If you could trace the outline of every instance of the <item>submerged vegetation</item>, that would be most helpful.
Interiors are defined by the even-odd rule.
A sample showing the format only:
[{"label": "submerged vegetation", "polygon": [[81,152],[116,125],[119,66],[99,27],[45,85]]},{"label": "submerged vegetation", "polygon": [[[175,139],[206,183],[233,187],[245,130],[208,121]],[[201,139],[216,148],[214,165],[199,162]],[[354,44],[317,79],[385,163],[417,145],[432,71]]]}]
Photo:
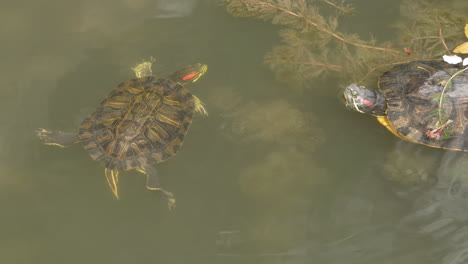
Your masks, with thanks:
[{"label": "submerged vegetation", "polygon": [[[391,35],[375,34],[384,39],[352,33],[350,28],[340,25],[353,23],[353,16],[359,15],[357,10],[351,5],[354,1],[330,0],[222,0],[228,12],[237,17],[262,19],[278,26],[281,42],[264,55],[264,62],[276,74],[279,79],[287,81],[305,89],[317,89],[323,85],[310,85],[320,78],[332,78],[344,85],[352,82],[371,87],[376,87],[377,77],[397,64],[420,60],[442,59],[442,55],[452,55],[455,48],[467,40],[462,32],[468,18],[455,0],[440,1],[428,0],[402,0],[400,8],[401,14],[399,19],[391,22],[387,29],[393,31]],[[224,114],[226,120],[223,129],[227,135],[239,142],[258,145],[273,144],[274,148],[265,151],[267,157],[265,162],[252,165],[241,173],[241,183],[246,193],[263,197],[280,191],[264,182],[278,182],[280,178],[285,181],[279,185],[286,189],[289,183],[298,181],[307,186],[320,185],[327,174],[317,164],[306,168],[299,163],[289,162],[295,165],[289,167],[277,161],[291,156],[296,161],[302,160],[328,140],[320,125],[320,118],[311,112],[304,112],[286,99],[257,102],[247,102],[229,89],[218,93],[210,104]],[[410,163],[402,170],[388,162],[384,170],[395,180],[408,178],[405,174],[413,174],[409,184],[425,182],[428,176],[427,171],[413,170]],[[301,174],[311,178],[311,182],[303,180]],[[440,104],[442,96],[434,99]],[[431,131],[435,135],[439,135],[439,130]],[[444,123],[439,122],[437,128],[443,127]],[[256,186],[248,190],[244,186]],[[434,113],[440,117],[443,113]]]},{"label": "submerged vegetation", "polygon": [[240,17],[251,17],[266,20],[281,26],[279,34],[283,43],[274,47],[265,56],[265,62],[277,75],[281,79],[303,84],[320,77],[336,76],[345,81],[362,83],[366,81],[375,83],[375,77],[395,64],[417,60],[438,58],[444,54],[451,54],[453,49],[463,41],[463,28],[468,20],[464,12],[450,6],[456,1],[403,0],[401,5],[401,20],[394,22],[395,35],[400,36],[396,39],[377,40],[373,38],[365,40],[359,35],[345,32],[341,30],[339,24],[352,18],[348,17],[354,14],[354,10],[349,1],[327,0],[223,0],[225,7],[232,15]]},{"label": "submerged vegetation", "polygon": [[[465,25],[468,21],[466,14],[468,7],[455,0],[438,1],[434,0],[402,0],[400,4],[400,17],[389,24],[384,30],[393,32],[387,35],[377,34],[379,38],[372,36],[372,33],[353,33],[351,28],[341,24],[353,24],[353,16],[359,16],[359,11],[352,6],[353,1],[335,0],[223,0],[224,8],[235,17],[260,19],[278,26],[278,32],[281,42],[264,55],[264,62],[280,79],[290,82],[303,89],[318,89],[324,85],[310,85],[322,78],[332,78],[340,83],[341,87],[352,82],[369,87],[376,87],[377,77],[397,64],[420,60],[442,59],[443,55],[459,54],[458,49],[464,49],[467,36],[463,34]],[[270,143],[275,145],[276,156],[269,156],[266,162],[253,165],[242,173],[242,186],[258,186],[254,180],[265,182],[275,178],[275,173],[281,171],[285,174],[302,174],[284,166],[280,169],[276,159],[292,156],[298,161],[302,157],[306,157],[326,141],[327,133],[321,131],[320,118],[311,112],[305,113],[286,100],[246,103],[231,91],[225,91],[226,100],[220,100],[223,96],[216,96],[220,109],[228,120],[223,127],[230,136],[241,142],[252,144]],[[387,162],[384,170],[394,180],[406,179],[408,184],[427,182],[428,172],[415,169],[409,163],[404,166],[393,166],[391,162]],[[440,136],[441,132],[451,121],[443,117],[443,108],[433,115],[439,119],[434,130],[429,130],[433,136]],[[319,183],[325,173],[319,171],[320,166],[312,166],[307,174]],[[278,191],[265,185],[263,189],[253,188],[260,197]],[[397,163],[407,161],[398,159],[400,152],[388,157]],[[443,93],[433,99],[438,105],[442,104]],[[428,168],[431,163],[421,158],[421,164]],[[449,127],[443,133],[450,133]],[[410,179],[407,174],[414,175]],[[308,186],[315,186],[307,182]]]}]

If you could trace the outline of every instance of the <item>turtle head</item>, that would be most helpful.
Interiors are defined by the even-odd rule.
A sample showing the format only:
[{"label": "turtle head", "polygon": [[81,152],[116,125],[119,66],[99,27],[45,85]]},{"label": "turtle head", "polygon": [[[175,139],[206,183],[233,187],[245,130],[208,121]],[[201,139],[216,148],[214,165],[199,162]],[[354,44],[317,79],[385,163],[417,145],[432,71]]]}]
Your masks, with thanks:
[{"label": "turtle head", "polygon": [[384,116],[386,109],[386,103],[385,98],[381,92],[375,90],[368,89],[363,86],[359,86],[356,84],[351,84],[345,88],[344,94],[345,104],[347,108],[357,111],[361,113],[370,114],[374,116]]},{"label": "turtle head", "polygon": [[205,74],[207,70],[207,65],[199,63],[195,63],[197,64],[188,65],[172,74],[172,75],[168,78],[173,80],[182,85],[189,84],[196,82],[199,78]]}]

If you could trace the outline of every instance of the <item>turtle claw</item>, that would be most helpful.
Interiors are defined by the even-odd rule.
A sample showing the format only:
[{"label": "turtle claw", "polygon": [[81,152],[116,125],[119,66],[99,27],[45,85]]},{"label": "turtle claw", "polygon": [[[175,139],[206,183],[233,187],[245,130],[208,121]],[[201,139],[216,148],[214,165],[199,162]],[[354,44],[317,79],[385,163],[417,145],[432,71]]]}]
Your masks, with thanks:
[{"label": "turtle claw", "polygon": [[195,112],[200,113],[206,116],[208,116],[208,113],[204,107],[204,105],[198,97],[194,96],[193,96],[195,107]]},{"label": "turtle claw", "polygon": [[167,200],[168,204],[169,211],[170,210],[174,208],[175,208],[175,204],[176,200],[174,196],[171,192],[166,191],[162,189],[159,191],[161,191],[163,198]]},{"label": "turtle claw", "polygon": [[36,135],[37,136],[38,136],[40,140],[44,141],[46,144],[49,140],[50,142],[50,135],[52,132],[42,128],[39,128],[34,131]]}]

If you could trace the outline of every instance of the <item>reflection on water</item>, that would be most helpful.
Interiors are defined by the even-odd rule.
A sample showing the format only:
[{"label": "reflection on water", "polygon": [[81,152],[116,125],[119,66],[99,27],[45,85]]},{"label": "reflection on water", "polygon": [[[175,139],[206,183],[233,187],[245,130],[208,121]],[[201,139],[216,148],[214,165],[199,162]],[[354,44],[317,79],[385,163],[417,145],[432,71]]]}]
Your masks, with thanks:
[{"label": "reflection on water", "polygon": [[155,18],[165,18],[184,17],[192,14],[198,1],[196,0],[156,0],[156,7]]},{"label": "reflection on water", "polygon": [[[317,83],[306,92],[276,81],[273,74],[263,64],[263,56],[276,42],[276,27],[257,21],[233,18],[214,1],[186,1],[181,7],[177,1],[122,0],[88,1],[27,1],[23,3],[11,4],[0,9],[2,41],[1,115],[0,158],[0,204],[2,208],[0,259],[2,263],[141,263],[146,262],[191,263],[463,263],[467,261],[466,157],[399,141],[370,117],[347,112],[336,98],[339,88],[332,79]],[[178,198],[178,207],[170,213],[163,201],[144,190],[144,176],[128,171],[121,176],[122,199],[117,201],[107,189],[101,166],[91,160],[79,145],[65,150],[41,145],[33,134],[34,128],[43,127],[71,130],[117,84],[132,77],[130,67],[151,56],[156,58],[154,72],[163,76],[184,65],[197,62],[208,63],[210,71],[194,92],[204,103],[210,115],[205,118],[196,117],[182,149],[174,159],[156,166],[164,182]],[[365,5],[376,1],[357,1],[359,13],[376,12]],[[395,20],[400,14],[384,12],[378,22]],[[358,16],[354,20],[360,25],[375,24]]]}]

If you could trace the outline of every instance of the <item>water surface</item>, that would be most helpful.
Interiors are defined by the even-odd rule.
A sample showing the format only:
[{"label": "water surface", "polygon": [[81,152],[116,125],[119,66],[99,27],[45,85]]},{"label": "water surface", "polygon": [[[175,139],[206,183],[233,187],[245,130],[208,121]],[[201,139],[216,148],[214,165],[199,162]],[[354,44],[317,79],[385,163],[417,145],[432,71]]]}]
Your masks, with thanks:
[{"label": "water surface", "polygon": [[[2,209],[0,224],[0,259],[2,263],[269,263],[423,263],[447,263],[464,253],[447,237],[463,226],[465,214],[459,212],[453,228],[438,236],[437,232],[449,226],[425,209],[429,203],[414,203],[426,194],[424,187],[409,187],[388,179],[396,169],[415,176],[415,180],[424,182],[453,158],[440,151],[400,142],[370,117],[346,111],[337,98],[341,88],[332,80],[318,81],[313,89],[300,89],[276,80],[274,74],[263,65],[263,55],[279,42],[276,27],[261,21],[233,18],[215,1],[186,1],[179,5],[147,0],[93,1],[25,1],[1,5],[2,54],[0,156],[0,202]],[[116,200],[106,184],[102,166],[92,160],[79,144],[66,149],[41,145],[32,132],[39,127],[74,131],[83,119],[116,84],[133,77],[130,68],[150,57],[156,58],[153,71],[164,77],[186,64],[201,62],[209,65],[208,73],[193,86],[193,91],[206,105],[209,116],[196,116],[182,149],[174,159],[156,166],[164,186],[175,194],[177,201],[176,210],[169,211],[164,201],[145,189],[145,177],[134,171],[121,173],[120,200]],[[359,14],[342,29],[356,32],[367,38],[372,31],[379,36],[391,36],[390,22],[399,17],[399,1],[386,1],[385,7],[370,0],[355,1]],[[407,169],[395,158],[408,154],[423,165]],[[421,215],[407,218],[420,209]],[[456,219],[452,214],[442,219]]]}]

